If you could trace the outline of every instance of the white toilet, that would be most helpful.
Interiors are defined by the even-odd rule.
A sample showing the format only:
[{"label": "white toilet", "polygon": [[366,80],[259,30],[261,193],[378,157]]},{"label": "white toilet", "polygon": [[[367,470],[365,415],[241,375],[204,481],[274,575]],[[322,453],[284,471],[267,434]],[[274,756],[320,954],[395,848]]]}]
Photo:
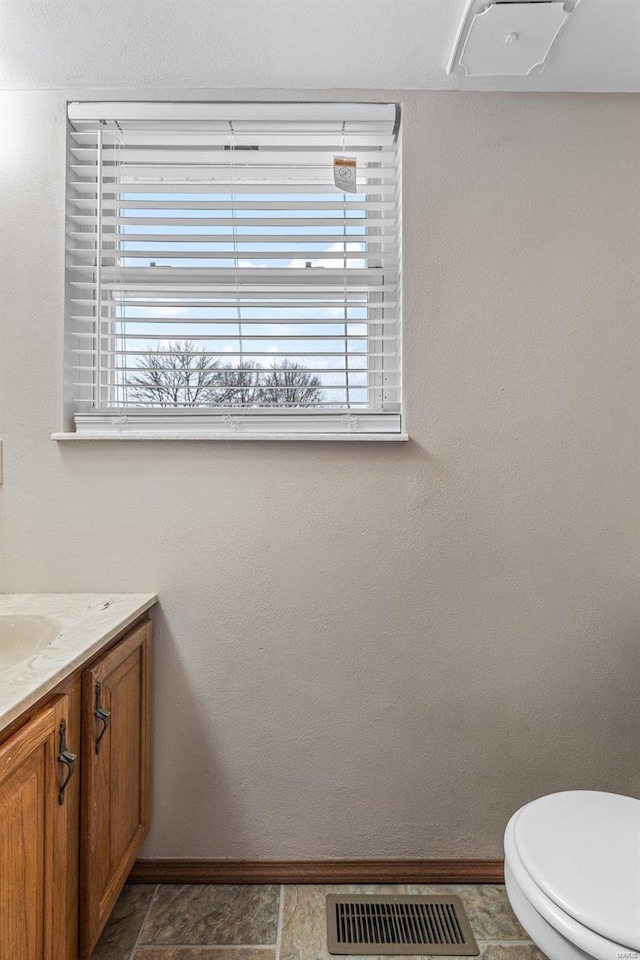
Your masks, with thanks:
[{"label": "white toilet", "polygon": [[640,800],[613,794],[591,791],[573,791],[553,794],[533,801],[516,812],[509,822],[505,834],[505,877],[507,893],[515,914],[532,939],[551,960],[640,960]]}]

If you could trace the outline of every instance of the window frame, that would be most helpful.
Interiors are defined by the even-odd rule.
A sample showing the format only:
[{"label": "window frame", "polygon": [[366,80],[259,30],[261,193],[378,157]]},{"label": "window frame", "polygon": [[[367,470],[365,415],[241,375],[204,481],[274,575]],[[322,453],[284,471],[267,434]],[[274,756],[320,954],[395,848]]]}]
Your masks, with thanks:
[{"label": "window frame", "polygon": [[[398,128],[396,197],[397,203],[397,343],[394,350],[397,368],[395,411],[381,411],[361,409],[283,408],[184,407],[147,409],[133,406],[125,408],[98,406],[79,411],[70,396],[74,391],[68,385],[70,370],[69,352],[71,332],[66,330],[65,385],[66,406],[75,429],[51,434],[55,440],[109,440],[181,439],[240,440],[408,440],[403,427],[401,321],[401,159],[400,132]],[[99,289],[104,235],[101,226],[103,191],[102,151],[100,142],[97,165],[100,201],[97,205],[95,289]],[[384,397],[385,379],[383,357],[370,358],[367,388],[377,387]],[[142,106],[152,114],[157,106],[166,108],[171,105],[132,101],[110,106],[134,112]],[[318,286],[318,276],[301,269],[295,283],[303,287],[308,282]],[[105,335],[101,333],[95,340],[96,368],[101,372],[100,356]],[[382,335],[385,325],[381,317],[381,324],[368,324],[367,335],[374,338]],[[186,106],[197,112],[203,101],[190,104],[175,104],[176,113],[182,116]],[[242,106],[255,106],[230,102],[219,105],[230,113]],[[380,300],[369,300],[368,309],[375,309],[375,303],[384,303],[384,294],[369,293],[369,297],[379,296]],[[327,102],[326,107],[352,107],[357,111],[361,104],[334,105]],[[99,300],[101,332],[104,320],[101,297],[95,296]],[[287,104],[269,104],[278,113]],[[67,319],[72,315],[67,292]],[[368,242],[365,255],[370,260],[372,252]],[[82,367],[77,365],[71,374],[72,380]],[[371,191],[367,191],[367,201],[376,197]],[[112,328],[106,337],[117,337]],[[345,353],[345,369],[348,373],[348,359]],[[88,103],[88,114],[96,106]],[[95,386],[95,377],[86,384]],[[70,202],[67,186],[67,211]],[[125,193],[121,188],[115,195]]]}]

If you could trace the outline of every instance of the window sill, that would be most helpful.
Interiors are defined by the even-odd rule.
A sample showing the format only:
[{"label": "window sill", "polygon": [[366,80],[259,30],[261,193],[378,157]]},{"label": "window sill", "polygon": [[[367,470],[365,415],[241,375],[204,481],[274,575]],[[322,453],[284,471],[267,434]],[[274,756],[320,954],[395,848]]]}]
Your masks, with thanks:
[{"label": "window sill", "polygon": [[116,431],[110,432],[102,431],[93,433],[85,429],[83,432],[56,432],[51,434],[51,439],[58,442],[74,441],[78,442],[117,441],[278,441],[344,442],[405,442],[410,439],[406,433],[374,433],[356,432],[330,433],[324,434],[320,433],[266,432],[257,433],[241,432],[234,433],[230,432],[176,431],[167,430],[161,431]]}]

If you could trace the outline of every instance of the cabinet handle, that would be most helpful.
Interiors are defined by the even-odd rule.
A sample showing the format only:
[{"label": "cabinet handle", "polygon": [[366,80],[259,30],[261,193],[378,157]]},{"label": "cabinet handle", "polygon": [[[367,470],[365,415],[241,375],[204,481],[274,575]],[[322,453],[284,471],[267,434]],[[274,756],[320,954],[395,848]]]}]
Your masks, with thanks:
[{"label": "cabinet handle", "polygon": [[109,725],[111,715],[110,711],[103,709],[101,705],[101,691],[102,687],[100,682],[96,682],[95,688],[96,704],[94,715],[97,720],[103,724],[102,728],[95,741],[95,750],[96,754],[100,753],[101,743]]},{"label": "cabinet handle", "polygon": [[70,779],[74,772],[77,759],[77,755],[67,750],[66,745],[66,721],[62,720],[60,727],[60,751],[57,758],[59,762],[67,767],[67,772],[64,780],[59,789],[58,798],[58,804],[63,805],[65,797],[65,791]]}]

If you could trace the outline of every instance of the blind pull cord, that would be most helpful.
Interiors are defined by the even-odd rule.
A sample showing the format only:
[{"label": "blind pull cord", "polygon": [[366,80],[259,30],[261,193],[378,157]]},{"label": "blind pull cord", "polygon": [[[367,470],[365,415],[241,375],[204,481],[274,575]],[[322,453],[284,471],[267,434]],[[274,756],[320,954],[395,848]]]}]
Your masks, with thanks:
[{"label": "blind pull cord", "polygon": [[[343,280],[343,301],[345,368],[345,393],[346,405],[349,410],[351,406],[350,399],[350,394],[348,340],[348,284],[347,267],[348,263],[347,254],[347,199],[346,192],[343,191],[343,269],[344,273]],[[346,122],[342,121],[341,144],[342,157],[346,157]]]},{"label": "blind pull cord", "polygon": [[[230,135],[230,161],[231,183],[232,190],[231,197],[232,228],[234,256],[234,279],[236,306],[239,340],[239,367],[242,372],[244,365],[243,340],[241,306],[239,294],[239,271],[238,260],[239,256],[237,234],[236,181],[235,152],[236,148],[235,133],[232,121],[229,121]],[[243,372],[239,376],[240,386],[242,383]],[[242,388],[239,396],[243,397]]]}]

